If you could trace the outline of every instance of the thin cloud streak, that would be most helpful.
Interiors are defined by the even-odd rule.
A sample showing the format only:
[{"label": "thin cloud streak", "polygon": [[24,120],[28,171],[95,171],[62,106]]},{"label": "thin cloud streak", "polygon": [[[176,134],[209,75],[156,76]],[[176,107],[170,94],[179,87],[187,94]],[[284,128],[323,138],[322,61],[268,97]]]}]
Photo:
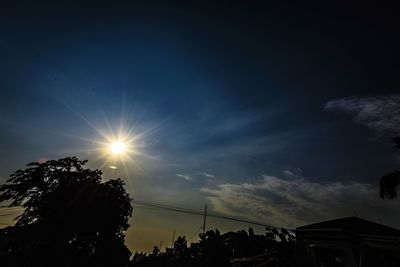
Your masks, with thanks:
[{"label": "thin cloud streak", "polygon": [[176,176],[184,179],[188,181],[192,181],[193,179],[193,178],[187,175],[181,174],[176,174]]}]

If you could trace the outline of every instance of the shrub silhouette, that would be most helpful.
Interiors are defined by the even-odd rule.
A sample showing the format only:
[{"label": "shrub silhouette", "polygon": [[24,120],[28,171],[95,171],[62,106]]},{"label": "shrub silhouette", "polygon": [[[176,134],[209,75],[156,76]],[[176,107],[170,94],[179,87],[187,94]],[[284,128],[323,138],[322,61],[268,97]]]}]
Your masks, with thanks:
[{"label": "shrub silhouette", "polygon": [[[381,177],[380,182],[380,194],[381,198],[387,198],[391,199],[396,198],[398,194],[397,191],[400,184],[400,171],[394,171]],[[400,151],[400,137],[398,136],[392,139],[395,145],[394,144],[394,148]]]},{"label": "shrub silhouette", "polygon": [[24,211],[19,217],[15,226],[3,231],[5,245],[0,253],[2,257],[2,266],[126,266],[129,260],[130,252],[124,244],[124,231],[129,228],[128,220],[132,213],[131,199],[125,190],[123,181],[119,179],[102,182],[101,170],[92,170],[83,168],[87,161],[82,161],[73,156],[62,159],[48,161],[44,163],[31,162],[26,170],[19,170],[12,174],[6,184],[0,186],[0,201],[10,201],[9,207],[23,205]]},{"label": "shrub silhouette", "polygon": [[130,264],[131,267],[182,267],[191,266],[195,267],[216,266],[278,266],[287,267],[292,266],[295,246],[295,238],[293,233],[283,228],[279,229],[266,227],[266,235],[257,235],[251,227],[248,232],[243,230],[221,234],[217,229],[208,231],[199,235],[199,241],[188,245],[185,237],[179,236],[175,242],[173,248],[168,248],[164,251],[160,251],[159,247],[154,247],[153,252],[148,255],[141,253],[136,253]]}]

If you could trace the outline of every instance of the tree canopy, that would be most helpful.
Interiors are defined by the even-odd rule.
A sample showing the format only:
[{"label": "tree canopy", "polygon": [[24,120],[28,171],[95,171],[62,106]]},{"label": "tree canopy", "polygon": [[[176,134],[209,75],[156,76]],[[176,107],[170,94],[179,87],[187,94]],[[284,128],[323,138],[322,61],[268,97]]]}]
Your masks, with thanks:
[{"label": "tree canopy", "polygon": [[9,201],[9,206],[20,206],[24,208],[23,212],[17,219],[16,225],[3,232],[8,253],[3,253],[13,266],[18,266],[17,262],[24,266],[23,262],[36,262],[32,265],[50,266],[125,266],[129,260],[130,252],[124,244],[125,232],[129,226],[128,222],[133,210],[130,196],[125,190],[123,181],[119,179],[102,181],[102,171],[83,168],[87,161],[72,157],[49,161],[42,163],[35,162],[28,164],[26,170],[19,170],[12,174],[6,184],[0,186],[0,201]]},{"label": "tree canopy", "polygon": [[229,232],[222,234],[217,229],[207,231],[199,235],[199,241],[188,245],[188,242],[184,236],[179,236],[174,243],[172,248],[167,248],[162,252],[156,245],[152,253],[148,255],[140,253],[135,254],[130,264],[131,267],[176,267],[191,266],[195,267],[212,266],[279,266],[285,267],[292,266],[295,246],[295,238],[294,233],[283,228],[279,229],[267,227],[264,235],[255,234],[254,230],[250,227],[248,231],[242,230],[235,232]]},{"label": "tree canopy", "polygon": [[[394,171],[392,172],[387,174],[380,178],[380,194],[381,198],[387,198],[391,199],[396,198],[398,194],[397,191],[400,184],[400,171]],[[394,144],[394,148],[400,151],[400,136],[396,136],[392,140]]]}]

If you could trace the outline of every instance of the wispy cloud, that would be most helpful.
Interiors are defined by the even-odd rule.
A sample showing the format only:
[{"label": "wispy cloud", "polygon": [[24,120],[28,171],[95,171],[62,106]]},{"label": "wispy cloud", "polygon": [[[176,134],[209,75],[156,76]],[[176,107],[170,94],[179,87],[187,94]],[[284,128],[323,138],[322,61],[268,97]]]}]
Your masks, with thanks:
[{"label": "wispy cloud", "polygon": [[348,112],[354,116],[355,122],[366,126],[380,134],[384,134],[395,135],[400,134],[400,95],[391,95],[393,96],[375,97],[353,97],[334,100],[327,102],[325,106],[325,110],[336,110]]},{"label": "wispy cloud", "polygon": [[398,201],[390,202],[379,199],[377,187],[370,184],[353,182],[347,183],[336,182],[332,183],[326,183],[314,182],[304,178],[286,179],[264,175],[261,180],[250,183],[225,183],[213,188],[202,188],[201,192],[205,192],[215,211],[228,215],[245,217],[265,222],[265,223],[279,226],[294,227],[313,222],[347,216],[353,216],[355,212],[360,216],[368,218],[372,213],[375,217],[371,220],[381,219],[387,223],[400,223],[400,219],[395,222],[393,218],[400,218],[400,205]]},{"label": "wispy cloud", "polygon": [[194,180],[193,179],[193,178],[187,175],[181,174],[176,174],[176,176],[184,179],[188,181]]},{"label": "wispy cloud", "polygon": [[214,178],[215,176],[215,175],[205,172],[203,172],[202,175],[209,178]]},{"label": "wispy cloud", "polygon": [[303,174],[302,176],[303,170],[299,168],[294,168],[296,169],[284,170],[283,173],[285,176],[285,177],[290,178],[302,178]]}]

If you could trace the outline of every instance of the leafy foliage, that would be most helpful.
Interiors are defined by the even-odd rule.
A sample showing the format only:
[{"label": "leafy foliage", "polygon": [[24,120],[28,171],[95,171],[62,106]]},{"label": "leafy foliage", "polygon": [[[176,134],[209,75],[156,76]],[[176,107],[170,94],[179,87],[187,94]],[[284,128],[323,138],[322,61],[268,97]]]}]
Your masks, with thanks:
[{"label": "leafy foliage", "polygon": [[380,194],[381,198],[386,198],[392,199],[397,197],[397,189],[400,184],[400,171],[395,171],[393,172],[388,174],[382,177],[380,181]]},{"label": "leafy foliage", "polygon": [[[397,191],[400,184],[400,171],[394,171],[380,178],[380,194],[381,198],[387,198],[391,199],[396,198],[398,194]],[[395,143],[394,148],[400,151],[400,138],[399,136],[392,138],[394,145]]]},{"label": "leafy foliage", "polygon": [[257,264],[269,262],[270,266],[291,266],[293,260],[295,240],[294,234],[286,229],[267,228],[265,235],[256,235],[251,227],[248,232],[244,230],[222,234],[217,230],[211,230],[199,235],[199,241],[188,246],[185,237],[178,237],[174,244],[173,248],[167,248],[165,252],[161,252],[158,247],[154,247],[153,252],[149,255],[140,254],[136,253],[130,266],[139,267],[161,266],[165,267],[172,266],[177,267],[182,266],[193,266],[197,267],[210,266],[235,266],[235,261],[241,266],[256,266]]},{"label": "leafy foliage", "polygon": [[[7,258],[16,260],[29,254],[33,251],[38,251],[31,261],[37,261],[43,266],[62,266],[60,262],[66,266],[85,266],[90,265],[109,266],[105,263],[112,261],[112,266],[125,266],[129,258],[130,253],[124,244],[124,231],[129,228],[128,220],[132,213],[131,199],[125,190],[123,181],[119,179],[102,182],[101,170],[92,170],[83,168],[87,161],[80,161],[75,156],[62,159],[48,161],[44,163],[35,162],[28,164],[28,169],[16,171],[4,185],[0,186],[0,201],[11,201],[9,205],[14,206],[22,205],[24,209],[15,226],[6,237],[10,239],[9,246],[10,252]],[[21,239],[22,231],[25,236]]]}]

